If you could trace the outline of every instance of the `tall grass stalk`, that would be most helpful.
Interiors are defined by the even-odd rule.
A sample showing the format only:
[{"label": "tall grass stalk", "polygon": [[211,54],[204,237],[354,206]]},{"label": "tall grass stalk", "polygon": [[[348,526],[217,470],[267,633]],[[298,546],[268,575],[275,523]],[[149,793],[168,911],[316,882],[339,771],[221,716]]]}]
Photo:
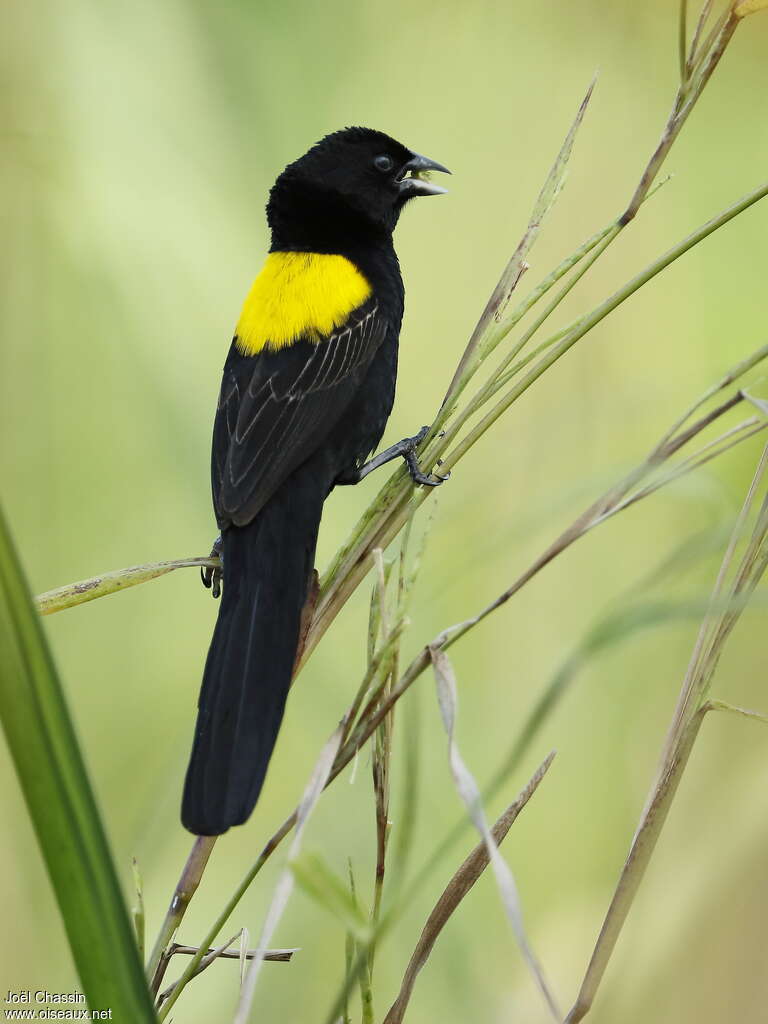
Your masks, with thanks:
[{"label": "tall grass stalk", "polygon": [[[712,593],[710,607],[702,622],[660,760],[657,776],[651,788],[628,854],[575,1003],[566,1019],[566,1024],[576,1024],[589,1012],[664,825],[706,713],[724,707],[723,702],[710,702],[707,698],[723,648],[748,600],[768,567],[768,490],[765,483],[768,466],[768,449],[767,445],[763,450],[750,487],[727,548]],[[752,529],[747,538],[747,527],[762,490],[762,496]],[[744,551],[737,563],[736,550],[746,537]]]}]

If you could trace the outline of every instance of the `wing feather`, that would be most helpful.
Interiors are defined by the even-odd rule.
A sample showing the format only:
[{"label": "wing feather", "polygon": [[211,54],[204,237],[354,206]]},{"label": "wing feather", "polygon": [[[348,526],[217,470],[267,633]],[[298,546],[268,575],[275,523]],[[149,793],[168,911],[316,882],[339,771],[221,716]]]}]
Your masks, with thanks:
[{"label": "wing feather", "polygon": [[386,335],[387,324],[373,299],[352,314],[347,324],[319,343],[304,338],[279,351],[264,350],[253,356],[241,355],[234,340],[225,368],[215,422],[212,457],[212,477],[214,504],[220,526],[249,523],[290,473],[315,452],[353,398],[377,350]]}]

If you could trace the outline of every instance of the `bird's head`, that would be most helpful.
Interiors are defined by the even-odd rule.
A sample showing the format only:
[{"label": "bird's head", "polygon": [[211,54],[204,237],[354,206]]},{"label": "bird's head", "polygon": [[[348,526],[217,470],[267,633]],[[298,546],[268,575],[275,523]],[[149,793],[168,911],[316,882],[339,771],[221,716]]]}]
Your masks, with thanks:
[{"label": "bird's head", "polygon": [[[267,208],[268,221],[273,232],[273,243],[306,244],[300,236],[307,232],[331,237],[339,230],[354,232],[356,227],[364,226],[378,232],[391,233],[406,202],[417,196],[436,195],[448,191],[428,179],[428,171],[450,173],[446,167],[409,149],[384,133],[367,128],[353,127],[332,133],[318,142],[304,155],[286,167],[273,186]],[[312,238],[307,244],[317,244]]]}]

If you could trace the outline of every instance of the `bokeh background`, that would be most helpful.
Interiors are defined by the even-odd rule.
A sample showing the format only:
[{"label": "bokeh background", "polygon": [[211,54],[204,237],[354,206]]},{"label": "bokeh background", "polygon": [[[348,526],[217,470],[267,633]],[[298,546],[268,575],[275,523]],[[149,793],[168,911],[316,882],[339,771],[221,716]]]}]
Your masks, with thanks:
[{"label": "bokeh background", "polygon": [[[601,75],[560,202],[532,258],[531,281],[613,216],[630,195],[661,128],[677,84],[676,4],[555,0],[547,4],[329,0],[325,3],[71,0],[7,8],[2,32],[0,392],[2,498],[35,591],[121,566],[206,552],[214,534],[208,487],[209,435],[221,368],[240,304],[268,244],[262,206],[275,175],[320,135],[349,123],[376,126],[452,167],[451,195],[409,207],[396,236],[408,294],[397,402],[385,439],[388,444],[429,421],[595,68]],[[764,341],[768,206],[754,208],[692,252],[611,316],[521,401],[442,488],[406,644],[408,652],[493,598],[589,500],[647,449],[673,419],[726,368]],[[591,1018],[598,1022],[729,1022],[762,1020],[768,995],[767,748],[760,726],[725,716],[708,721]],[[550,748],[559,750],[551,773],[504,846],[520,887],[531,937],[564,1006],[575,995],[647,790],[697,628],[692,618],[677,617],[590,660],[490,813],[499,813]],[[189,570],[45,621],[127,891],[133,854],[144,874],[150,935],[154,934],[190,844],[176,813],[202,666],[217,608]],[[759,453],[759,439],[621,516],[580,543],[453,652],[461,690],[460,739],[465,758],[481,782],[493,775],[536,696],[591,626],[627,601],[700,597],[712,581],[719,553],[702,547],[649,590],[648,577],[691,537],[713,537],[731,523]],[[561,320],[594,305],[650,259],[763,179],[768,161],[765,101],[768,15],[745,23],[667,163],[675,175],[564,308]],[[220,842],[180,936],[194,944],[300,789],[363,671],[367,590],[358,592],[295,686],[265,792],[251,821]],[[543,1022],[547,1017],[519,956],[490,878],[483,878],[446,929],[415,990],[409,1020]],[[0,746],[2,920],[0,989],[77,986],[64,936],[6,749]],[[303,947],[292,965],[265,968],[257,997],[259,1021],[323,1022],[344,971],[342,925],[297,892],[279,929],[278,944]],[[374,846],[368,758],[324,795],[306,842],[341,874],[352,857],[363,899],[370,893]],[[431,678],[424,676],[401,713],[420,717],[416,867],[462,813],[451,783]],[[377,1018],[389,1007],[428,910],[473,841],[470,831],[431,877],[378,953]],[[742,620],[719,671],[715,695],[766,710],[766,613],[758,607]],[[229,1020],[237,998],[238,966],[222,962],[193,984],[173,1013],[184,1024]],[[318,563],[325,564],[378,487],[373,483],[334,494],[325,513]],[[257,935],[282,856],[276,856],[243,901],[233,922]],[[399,760],[394,779],[394,829],[403,781]]]}]

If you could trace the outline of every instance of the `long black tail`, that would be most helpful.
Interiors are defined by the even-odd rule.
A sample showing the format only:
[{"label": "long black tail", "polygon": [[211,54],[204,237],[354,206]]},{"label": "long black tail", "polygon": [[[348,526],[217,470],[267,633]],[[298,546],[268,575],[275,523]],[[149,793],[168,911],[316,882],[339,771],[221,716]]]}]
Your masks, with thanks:
[{"label": "long black tail", "polygon": [[298,642],[302,610],[312,569],[323,498],[322,488],[298,474],[288,480],[248,526],[227,528],[223,533],[224,585],[219,613],[205,667],[192,752],[185,783],[181,822],[196,835],[218,835],[248,818],[258,799],[282,719]]}]

